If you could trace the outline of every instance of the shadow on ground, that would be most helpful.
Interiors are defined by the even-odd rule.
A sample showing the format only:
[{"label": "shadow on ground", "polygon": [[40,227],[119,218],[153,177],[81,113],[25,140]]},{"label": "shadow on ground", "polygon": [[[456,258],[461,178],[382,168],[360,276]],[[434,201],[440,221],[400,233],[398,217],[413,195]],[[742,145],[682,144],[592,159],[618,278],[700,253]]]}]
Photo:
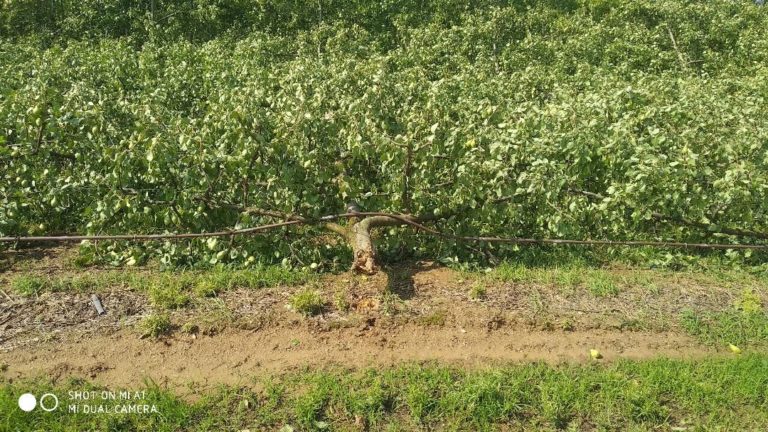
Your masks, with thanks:
[{"label": "shadow on ground", "polygon": [[414,264],[401,264],[389,266],[383,269],[387,276],[387,290],[395,295],[402,300],[408,300],[413,298],[415,294],[415,287],[414,276],[418,273],[436,269],[440,266],[433,262],[418,262]]}]

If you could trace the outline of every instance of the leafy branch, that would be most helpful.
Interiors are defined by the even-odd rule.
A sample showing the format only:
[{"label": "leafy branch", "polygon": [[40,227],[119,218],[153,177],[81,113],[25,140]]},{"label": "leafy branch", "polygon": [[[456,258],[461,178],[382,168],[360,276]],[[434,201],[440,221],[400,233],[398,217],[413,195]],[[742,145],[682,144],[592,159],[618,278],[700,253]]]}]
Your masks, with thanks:
[{"label": "leafy branch", "polygon": [[[692,220],[684,217],[665,214],[653,210],[650,214],[652,218],[659,221],[670,222],[685,226],[687,226],[705,230],[710,233],[731,235],[735,236],[756,238],[763,239],[768,239],[768,233],[765,233],[749,229],[744,229],[732,227],[724,227],[714,224],[709,224]],[[607,198],[600,194],[588,191],[572,188],[570,191],[593,199],[602,201]]]}]

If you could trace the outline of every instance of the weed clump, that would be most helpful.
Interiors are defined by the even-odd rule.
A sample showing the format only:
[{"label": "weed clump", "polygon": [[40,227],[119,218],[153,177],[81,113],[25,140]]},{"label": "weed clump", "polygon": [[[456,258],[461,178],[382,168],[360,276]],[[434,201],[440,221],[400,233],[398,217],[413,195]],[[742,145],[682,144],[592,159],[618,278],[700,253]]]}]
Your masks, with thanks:
[{"label": "weed clump", "polygon": [[194,290],[195,294],[199,297],[216,297],[220,290],[219,286],[215,282],[215,281],[209,278],[201,278],[195,285]]},{"label": "weed clump", "polygon": [[139,325],[140,329],[143,331],[142,336],[145,337],[158,338],[169,334],[172,328],[170,317],[166,314],[151,314],[144,318]]},{"label": "weed clump", "polygon": [[293,310],[306,316],[313,316],[319,314],[323,311],[325,305],[322,296],[318,290],[304,289],[291,297],[289,305]]},{"label": "weed clump", "polygon": [[181,328],[181,332],[187,334],[197,334],[200,330],[199,326],[196,324],[190,322],[184,323]]},{"label": "weed clump", "polygon": [[436,326],[441,327],[445,325],[447,318],[447,311],[441,309],[433,312],[420,318],[419,321],[422,325],[431,326]]},{"label": "weed clump", "polygon": [[608,297],[617,295],[620,292],[619,287],[611,278],[609,274],[603,271],[594,271],[589,277],[587,284],[588,290],[594,295],[598,297]]},{"label": "weed clump", "polygon": [[16,278],[10,283],[13,290],[22,295],[27,296],[35,295],[41,291],[46,287],[46,280],[39,276],[27,275],[23,275]]},{"label": "weed clump", "polygon": [[487,296],[487,289],[485,285],[479,282],[475,282],[471,287],[469,291],[469,299],[477,301],[484,300]]},{"label": "weed clump", "polygon": [[345,292],[340,291],[335,294],[334,299],[334,305],[337,311],[342,312],[348,312],[351,307],[350,303]]},{"label": "weed clump", "polygon": [[744,289],[740,297],[737,301],[735,306],[739,310],[746,314],[752,314],[762,312],[763,308],[762,298],[752,289]]},{"label": "weed clump", "polygon": [[183,292],[185,285],[167,278],[156,283],[151,286],[149,291],[150,299],[153,305],[163,309],[177,309],[185,306],[189,303],[190,299],[189,295]]}]

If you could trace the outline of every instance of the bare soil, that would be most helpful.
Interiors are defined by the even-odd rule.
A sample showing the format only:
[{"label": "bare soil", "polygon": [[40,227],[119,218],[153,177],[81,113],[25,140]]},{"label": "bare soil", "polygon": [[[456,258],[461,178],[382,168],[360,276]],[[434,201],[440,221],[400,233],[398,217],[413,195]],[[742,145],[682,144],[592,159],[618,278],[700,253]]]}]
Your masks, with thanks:
[{"label": "bare soil", "polygon": [[[159,339],[145,337],[136,324],[154,311],[145,294],[120,287],[98,293],[107,313],[99,317],[90,303],[90,293],[45,293],[37,297],[22,297],[7,290],[8,271],[0,275],[0,374],[8,380],[41,376],[56,381],[72,377],[86,378],[111,386],[136,386],[148,379],[173,388],[184,388],[191,384],[206,387],[221,384],[248,385],[256,375],[280,373],[295,369],[336,366],[348,368],[396,365],[403,362],[439,361],[475,368],[501,362],[542,361],[552,363],[590,361],[589,349],[599,349],[605,362],[625,358],[638,359],[656,357],[694,358],[719,354],[682,333],[675,320],[684,306],[716,310],[728,307],[739,293],[728,287],[698,285],[690,281],[672,278],[654,282],[654,289],[628,284],[615,296],[597,298],[583,287],[566,288],[534,283],[492,283],[485,280],[486,294],[481,300],[472,300],[467,292],[474,281],[464,279],[468,276],[428,262],[391,268],[370,278],[346,274],[325,276],[311,287],[322,292],[327,304],[319,316],[305,317],[287,308],[291,296],[305,287],[280,287],[256,290],[234,289],[211,299],[196,299],[191,306],[171,312],[173,332]],[[342,308],[335,299],[343,299],[348,308]]]},{"label": "bare soil", "polygon": [[192,383],[206,387],[221,384],[248,385],[254,376],[307,368],[336,366],[356,368],[371,366],[390,366],[405,362],[438,361],[475,367],[509,361],[581,362],[589,360],[589,349],[598,348],[607,360],[626,358],[638,359],[659,356],[693,358],[714,354],[710,350],[700,347],[686,337],[671,333],[651,333],[608,331],[553,332],[507,329],[490,332],[479,329],[468,330],[455,327],[428,328],[410,325],[379,328],[373,323],[359,328],[318,331],[305,328],[283,328],[258,331],[228,330],[214,336],[179,335],[160,341],[139,339],[134,332],[124,330],[107,335],[84,335],[65,342],[48,342],[0,354],[0,361],[8,366],[3,375],[10,379],[41,376],[55,381],[71,377],[84,377],[106,385],[124,387],[140,385],[148,378],[160,384],[176,389]]}]

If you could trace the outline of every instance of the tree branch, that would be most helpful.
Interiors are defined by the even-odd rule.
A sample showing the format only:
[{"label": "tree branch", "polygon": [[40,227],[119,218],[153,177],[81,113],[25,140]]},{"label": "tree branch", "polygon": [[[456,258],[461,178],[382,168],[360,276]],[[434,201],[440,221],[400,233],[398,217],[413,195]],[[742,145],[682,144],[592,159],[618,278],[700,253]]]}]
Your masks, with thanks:
[{"label": "tree branch", "polygon": [[680,63],[683,68],[687,68],[689,62],[686,62],[681,51],[680,51],[673,33],[670,26],[668,24],[667,26],[667,30],[674,49],[676,52]]},{"label": "tree branch", "polygon": [[36,146],[33,152],[32,153],[33,155],[38,153],[41,147],[43,140],[46,122],[41,116],[41,123],[38,129],[36,140]]},{"label": "tree branch", "polygon": [[[278,211],[254,207],[242,207],[234,204],[213,202],[203,197],[197,197],[196,199],[218,207],[227,208],[231,210],[252,215],[262,216],[289,221],[305,223],[310,223],[310,220],[299,215],[291,214]],[[348,237],[348,232],[344,227],[336,223],[328,221],[323,223],[322,226],[326,229],[344,237]]]},{"label": "tree branch", "polygon": [[413,143],[409,140],[406,152],[406,159],[404,164],[403,177],[403,189],[402,193],[401,202],[404,211],[409,213],[411,210],[410,181],[410,178],[412,173]]}]

